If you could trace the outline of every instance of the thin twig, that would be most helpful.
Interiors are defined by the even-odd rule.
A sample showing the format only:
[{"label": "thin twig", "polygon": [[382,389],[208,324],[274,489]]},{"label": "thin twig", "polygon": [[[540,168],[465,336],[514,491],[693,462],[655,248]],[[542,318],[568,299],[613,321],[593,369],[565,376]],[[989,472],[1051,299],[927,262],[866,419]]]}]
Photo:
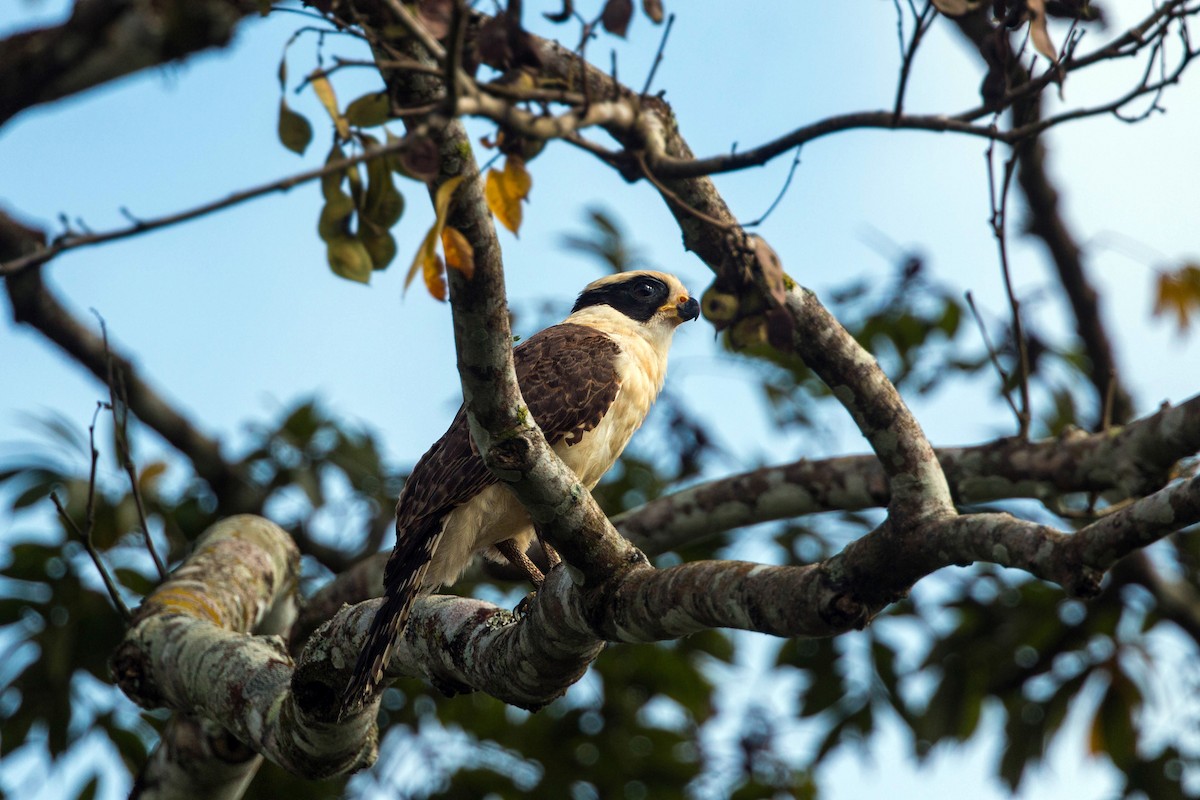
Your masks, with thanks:
[{"label": "thin twig", "polygon": [[399,0],[384,0],[384,4],[392,11],[400,25],[428,51],[430,55],[439,65],[444,66],[446,61],[446,53],[444,49],[423,25],[411,13]]},{"label": "thin twig", "polygon": [[1103,404],[1100,425],[1100,432],[1108,432],[1112,426],[1116,389],[1118,382],[1116,371],[1115,369],[1110,369],[1107,376],[1108,380],[1105,388]]},{"label": "thin twig", "polygon": [[671,204],[707,224],[726,231],[739,231],[741,226],[720,221],[691,206],[656,178],[648,166],[642,153],[634,153],[635,159],[643,174]]},{"label": "thin twig", "polygon": [[139,220],[129,226],[104,232],[77,235],[65,234],[55,238],[51,245],[14,260],[0,264],[0,275],[7,276],[46,262],[66,251],[115,241],[195,219],[273,192],[287,191],[297,186],[344,170],[352,166],[401,151],[411,146],[413,141],[424,133],[423,127],[398,140],[371,150],[284,178],[234,193],[220,200],[212,201],[190,209],[156,218]]},{"label": "thin twig", "polygon": [[129,408],[123,375],[116,369],[109,345],[105,320],[93,309],[101,328],[105,358],[107,365],[107,381],[110,392],[110,408],[113,418],[117,458],[121,467],[129,479],[144,543],[157,569],[160,579],[165,580],[169,574],[166,567],[156,551],[150,535],[148,520],[129,443],[128,432]]},{"label": "thin twig", "polygon": [[[925,7],[919,14],[915,14],[915,6],[909,5],[914,9],[915,27],[910,41],[906,47],[902,46],[902,61],[893,110],[893,115],[898,118],[902,115],[903,102],[912,67],[917,49],[936,16],[936,11],[931,0],[927,0]],[[897,24],[903,24],[901,19]]]},{"label": "thin twig", "polygon": [[127,621],[131,618],[131,613],[119,595],[116,585],[100,558],[99,554],[91,540],[90,531],[85,532],[71,519],[56,493],[52,492],[50,498],[60,517],[71,530],[84,544],[86,550],[100,574],[110,598],[123,618]]},{"label": "thin twig", "polygon": [[798,147],[781,190],[763,214],[758,218],[746,224],[744,227],[751,228],[761,225],[771,215],[783,198],[788,190],[801,161],[801,148]]},{"label": "thin twig", "polygon": [[1019,426],[1018,436],[1023,439],[1027,439],[1031,418],[1030,406],[1028,350],[1021,321],[1020,306],[1013,286],[1007,250],[1007,206],[1008,192],[1016,165],[1016,154],[1011,155],[1005,162],[1003,178],[997,195],[993,159],[995,142],[991,142],[985,153],[991,211],[991,226],[996,239],[1006,294],[1010,305],[1014,343],[1018,356],[1018,382],[1021,398],[1021,411],[1018,416]]},{"label": "thin twig", "polygon": [[108,571],[94,543],[93,537],[95,518],[95,488],[99,453],[95,446],[95,425],[103,403],[97,403],[89,429],[89,440],[90,460],[88,492],[85,510],[85,526],[82,531],[68,513],[56,493],[52,492],[50,497],[61,519],[83,544],[85,549],[99,573],[112,602],[124,620],[128,621],[132,615],[120,595],[117,585]]},{"label": "thin twig", "polygon": [[968,291],[965,294],[966,301],[979,329],[990,359],[1000,378],[1001,392],[1013,413],[1018,425],[1022,425],[1022,416],[1011,396],[1009,388],[1010,377],[1003,368],[999,360],[998,355],[989,335],[983,320],[973,298],[972,292]]},{"label": "thin twig", "polygon": [[663,34],[660,41],[654,60],[647,76],[645,83],[641,92],[641,96],[647,96],[658,68],[662,61],[665,48],[674,23],[675,17],[674,13],[670,13],[667,18]]},{"label": "thin twig", "polygon": [[385,69],[401,70],[408,72],[441,77],[445,74],[442,69],[425,65],[414,60],[398,58],[394,59],[381,59],[377,61],[362,59],[350,59],[333,56],[334,66],[317,69],[304,76],[294,90],[294,94],[299,94],[316,78],[326,78],[343,69],[354,67],[371,68],[376,70]]},{"label": "thin twig", "polygon": [[[991,125],[974,124],[976,120],[1010,107],[1016,100],[1038,93],[1055,80],[1059,70],[1049,71],[1007,93],[999,105],[984,105],[953,115],[895,115],[894,110],[855,112],[826,118],[799,128],[756,147],[736,153],[702,158],[678,158],[659,156],[650,159],[657,175],[665,179],[690,178],[729,172],[763,164],[799,145],[850,129],[900,129],[958,133],[1011,144],[1033,137],[1049,128],[1072,120],[1111,113],[1136,98],[1177,82],[1183,71],[1196,54],[1188,47],[1174,73],[1159,82],[1139,86],[1114,102],[1094,107],[1070,111],[1006,131]],[[1061,74],[1067,74],[1100,62],[1136,55],[1166,34],[1173,21],[1200,13],[1200,6],[1168,13],[1185,5],[1183,0],[1174,0],[1156,10],[1142,23],[1096,51],[1061,65]]]}]

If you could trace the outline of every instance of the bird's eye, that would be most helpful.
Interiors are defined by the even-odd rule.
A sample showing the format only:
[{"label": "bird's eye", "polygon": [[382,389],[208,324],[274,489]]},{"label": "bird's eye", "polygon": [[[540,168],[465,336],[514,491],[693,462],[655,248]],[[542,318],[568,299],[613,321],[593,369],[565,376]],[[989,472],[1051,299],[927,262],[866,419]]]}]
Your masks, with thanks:
[{"label": "bird's eye", "polygon": [[656,289],[654,285],[645,281],[637,283],[634,287],[634,293],[637,298],[644,300],[652,298],[656,293]]}]

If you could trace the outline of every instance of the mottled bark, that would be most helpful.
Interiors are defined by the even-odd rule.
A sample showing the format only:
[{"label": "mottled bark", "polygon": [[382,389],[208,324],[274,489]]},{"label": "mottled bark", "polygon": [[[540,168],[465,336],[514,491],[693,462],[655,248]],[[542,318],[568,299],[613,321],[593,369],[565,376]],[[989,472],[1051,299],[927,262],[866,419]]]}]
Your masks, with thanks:
[{"label": "mottled bark", "polygon": [[143,602],[112,662],[114,680],[131,699],[146,707],[162,707],[215,722],[249,747],[296,774],[314,778],[327,777],[362,765],[374,759],[375,742],[369,722],[358,716],[339,726],[307,713],[290,689],[293,666],[280,635],[252,635],[256,630],[287,631],[295,618],[300,555],[284,530],[260,517],[240,514],[215,525],[201,537],[193,554]]}]

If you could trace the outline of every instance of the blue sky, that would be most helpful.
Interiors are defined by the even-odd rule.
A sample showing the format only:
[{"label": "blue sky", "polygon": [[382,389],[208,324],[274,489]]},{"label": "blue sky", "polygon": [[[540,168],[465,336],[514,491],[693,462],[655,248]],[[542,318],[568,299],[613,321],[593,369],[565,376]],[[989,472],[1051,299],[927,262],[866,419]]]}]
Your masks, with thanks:
[{"label": "blue sky", "polygon": [[[315,228],[320,192],[308,184],[174,229],[62,256],[46,269],[49,281],[81,316],[93,307],[105,317],[114,340],[170,399],[235,452],[250,421],[269,419],[295,399],[316,393],[339,415],[377,429],[393,462],[411,464],[447,424],[459,397],[447,307],[402,286],[404,269],[431,219],[421,186],[401,186],[409,207],[395,231],[401,255],[366,288],[331,276]],[[174,211],[320,164],[331,139],[322,111],[309,92],[287,100],[312,120],[317,136],[303,159],[276,141],[277,68],[285,43],[304,18],[283,14],[242,26],[233,47],[24,113],[0,130],[0,207],[53,232],[61,212],[99,231],[124,224],[121,207],[143,218]],[[1068,219],[1084,243],[1125,377],[1141,413],[1200,392],[1200,335],[1178,335],[1172,324],[1150,318],[1153,269],[1200,258],[1193,177],[1199,174],[1200,79],[1191,74],[1163,100],[1170,113],[1130,126],[1107,117],[1073,124],[1049,136],[1053,174],[1059,178]],[[981,141],[946,134],[861,132],[824,139],[807,146],[791,189],[760,231],[795,278],[821,292],[855,277],[882,278],[893,265],[868,245],[872,230],[923,253],[938,279],[974,293],[989,319],[1003,319],[1006,307],[992,238]],[[891,107],[898,56],[892,5],[876,0],[823,4],[769,3],[743,13],[706,0],[682,7],[654,87],[664,89],[695,152],[704,155],[750,146],[829,114]],[[531,163],[534,184],[519,240],[502,230],[510,295],[519,309],[550,301],[565,304],[600,268],[559,245],[563,232],[580,231],[586,208],[599,206],[613,214],[656,266],[679,274],[698,295],[710,273],[681,247],[678,229],[651,186],[629,185],[579,152],[559,144]],[[727,470],[866,448],[847,418],[831,411],[825,437],[773,433],[751,380],[714,347],[710,330],[698,324],[680,331],[668,385],[708,419],[733,456]],[[102,388],[35,335],[13,325],[6,308],[0,326],[0,447],[29,438],[24,414],[53,408],[85,428]],[[922,771],[906,763],[892,733],[884,733],[870,758],[842,753],[821,771],[834,799],[876,795],[884,786],[895,797],[937,796],[936,786],[972,785],[972,798],[1005,796],[990,776],[996,741],[945,751]],[[935,25],[915,64],[906,106],[914,112],[955,112],[978,104],[976,61],[941,20]],[[962,443],[1012,432],[1010,414],[982,381],[914,400],[914,408],[935,443]],[[1070,328],[1038,245],[1013,241],[1014,280],[1034,325],[1053,332]],[[1028,787],[1023,797],[1102,797],[1108,784],[1104,772],[1082,758],[1082,733]],[[790,158],[716,182],[743,221],[761,216],[782,185]],[[627,44],[606,38],[592,46],[603,64],[616,47],[621,77],[642,84],[660,32],[637,17]],[[1136,81],[1137,64],[1068,79],[1065,101],[1085,104]],[[58,4],[0,0],[0,34],[60,15]],[[1109,2],[1110,31],[1087,34],[1092,48],[1148,11],[1150,2]],[[309,35],[289,51],[293,77],[312,69],[315,39]],[[343,102],[374,87],[367,74],[341,76],[336,84]],[[535,314],[517,319],[517,333],[532,333]]]}]

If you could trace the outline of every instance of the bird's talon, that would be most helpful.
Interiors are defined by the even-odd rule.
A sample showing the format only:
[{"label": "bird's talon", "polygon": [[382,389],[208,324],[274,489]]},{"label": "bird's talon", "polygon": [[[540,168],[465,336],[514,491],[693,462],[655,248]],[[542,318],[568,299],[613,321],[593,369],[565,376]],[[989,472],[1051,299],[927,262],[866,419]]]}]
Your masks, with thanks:
[{"label": "bird's talon", "polygon": [[535,591],[528,594],[518,603],[514,609],[514,615],[518,617],[523,617],[527,616],[531,613],[533,603],[537,593]]}]

